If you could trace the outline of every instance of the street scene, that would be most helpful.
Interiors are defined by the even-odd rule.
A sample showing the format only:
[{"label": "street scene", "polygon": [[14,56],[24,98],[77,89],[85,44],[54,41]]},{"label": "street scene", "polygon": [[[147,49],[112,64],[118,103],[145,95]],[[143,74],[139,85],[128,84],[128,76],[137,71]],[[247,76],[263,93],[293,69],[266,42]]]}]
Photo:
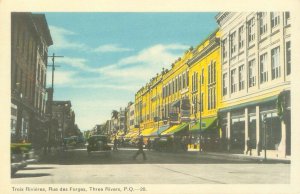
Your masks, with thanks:
[{"label": "street scene", "polygon": [[133,148],[121,148],[117,151],[112,152],[110,156],[105,156],[105,153],[97,152],[88,155],[86,149],[74,149],[61,153],[53,154],[44,158],[38,163],[29,165],[15,174],[12,179],[12,184],[28,184],[32,183],[39,184],[80,184],[84,183],[95,184],[176,184],[257,184],[261,183],[270,184],[289,184],[290,165],[285,161],[274,161],[264,162],[257,159],[246,158],[236,155],[230,156],[221,154],[190,152],[168,153],[145,150],[147,158],[145,162],[141,155],[135,160],[131,159],[138,150]]},{"label": "street scene", "polygon": [[286,184],[290,184],[291,144],[291,24],[290,12],[232,12],[150,13],[74,13],[52,12],[46,13],[12,12],[11,17],[11,140],[10,148],[11,157],[11,184]]}]

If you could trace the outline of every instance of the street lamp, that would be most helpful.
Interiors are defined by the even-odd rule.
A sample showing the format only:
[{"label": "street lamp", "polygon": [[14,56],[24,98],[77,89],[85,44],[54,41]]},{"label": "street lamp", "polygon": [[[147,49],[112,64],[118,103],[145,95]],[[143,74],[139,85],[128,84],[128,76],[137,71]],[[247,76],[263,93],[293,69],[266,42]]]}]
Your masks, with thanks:
[{"label": "street lamp", "polygon": [[263,120],[264,134],[264,159],[266,162],[267,158],[267,145],[266,130],[266,114],[263,115]]},{"label": "street lamp", "polygon": [[201,80],[201,74],[199,78],[200,82],[198,83],[200,83],[200,87],[199,92],[200,92],[199,99],[199,151],[200,153],[202,148],[201,144],[202,128],[202,95]]}]

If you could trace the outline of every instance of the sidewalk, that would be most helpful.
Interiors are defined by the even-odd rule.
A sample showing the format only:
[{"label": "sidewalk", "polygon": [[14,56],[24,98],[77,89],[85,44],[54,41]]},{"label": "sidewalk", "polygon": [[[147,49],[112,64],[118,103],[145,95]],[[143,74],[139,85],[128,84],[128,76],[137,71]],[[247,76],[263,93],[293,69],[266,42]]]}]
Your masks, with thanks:
[{"label": "sidewalk", "polygon": [[265,161],[264,156],[251,156],[242,154],[238,154],[222,152],[203,152],[196,151],[192,152],[188,152],[191,153],[199,155],[202,155],[214,157],[221,159],[225,159],[223,160],[230,159],[249,160],[255,161],[263,163],[283,163],[290,164],[291,162],[290,157],[286,158],[267,158]]}]

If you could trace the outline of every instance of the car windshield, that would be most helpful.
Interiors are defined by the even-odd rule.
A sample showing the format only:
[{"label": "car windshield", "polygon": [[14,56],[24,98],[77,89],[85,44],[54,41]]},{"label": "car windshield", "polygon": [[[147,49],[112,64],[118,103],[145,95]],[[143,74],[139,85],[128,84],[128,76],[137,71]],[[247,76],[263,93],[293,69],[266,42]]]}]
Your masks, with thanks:
[{"label": "car windshield", "polygon": [[107,137],[105,136],[93,136],[89,138],[89,141],[93,142],[96,141],[101,141],[106,142],[107,141]]}]

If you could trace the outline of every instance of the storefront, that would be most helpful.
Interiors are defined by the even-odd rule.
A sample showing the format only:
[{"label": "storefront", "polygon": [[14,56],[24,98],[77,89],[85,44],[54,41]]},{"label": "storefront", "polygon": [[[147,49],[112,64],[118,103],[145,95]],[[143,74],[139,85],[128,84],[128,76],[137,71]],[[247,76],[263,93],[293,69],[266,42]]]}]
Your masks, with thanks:
[{"label": "storefront", "polygon": [[240,153],[246,153],[247,147],[247,139],[249,138],[252,151],[252,155],[260,156],[264,155],[266,149],[267,156],[274,157],[285,157],[290,154],[290,112],[290,93],[285,91],[277,95],[262,99],[230,107],[227,107],[219,110],[219,120],[222,133],[221,139],[223,143],[223,150],[227,150],[231,152]]}]

